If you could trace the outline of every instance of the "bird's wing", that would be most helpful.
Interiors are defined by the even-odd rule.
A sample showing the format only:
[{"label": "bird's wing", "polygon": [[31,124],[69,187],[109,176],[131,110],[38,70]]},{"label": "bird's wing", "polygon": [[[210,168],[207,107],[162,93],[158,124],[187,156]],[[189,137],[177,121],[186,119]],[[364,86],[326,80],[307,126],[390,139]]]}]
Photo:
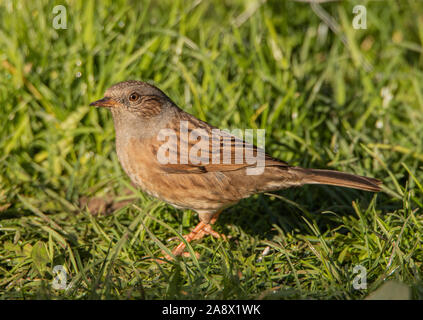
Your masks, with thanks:
[{"label": "bird's wing", "polygon": [[163,170],[169,173],[194,173],[221,172],[239,170],[244,168],[273,166],[284,167],[288,167],[287,163],[273,158],[265,153],[263,149],[258,147],[224,131],[214,127],[188,114],[185,113],[180,116],[180,121],[172,122],[175,127],[170,129],[169,133],[174,132],[176,137],[169,136],[166,142],[165,148],[157,155],[165,158],[161,161]]}]

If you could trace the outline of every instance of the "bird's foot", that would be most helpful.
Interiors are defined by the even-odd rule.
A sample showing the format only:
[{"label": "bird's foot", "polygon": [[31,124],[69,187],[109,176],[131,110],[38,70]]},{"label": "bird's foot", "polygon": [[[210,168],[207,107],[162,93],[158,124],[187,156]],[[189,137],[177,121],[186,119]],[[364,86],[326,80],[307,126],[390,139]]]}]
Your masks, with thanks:
[{"label": "bird's foot", "polygon": [[[212,228],[211,224],[207,224],[201,221],[190,233],[184,236],[185,241],[189,243],[194,240],[198,240],[202,239],[205,235],[210,235],[216,238],[220,238],[226,240],[226,236],[217,232]],[[185,242],[181,241],[172,251],[172,254],[177,257],[178,256],[189,256],[190,254],[189,252],[185,252],[186,246]],[[166,254],[165,257],[166,260],[172,260],[171,256]],[[195,252],[198,259],[199,254]],[[163,260],[160,261],[164,262]]]}]

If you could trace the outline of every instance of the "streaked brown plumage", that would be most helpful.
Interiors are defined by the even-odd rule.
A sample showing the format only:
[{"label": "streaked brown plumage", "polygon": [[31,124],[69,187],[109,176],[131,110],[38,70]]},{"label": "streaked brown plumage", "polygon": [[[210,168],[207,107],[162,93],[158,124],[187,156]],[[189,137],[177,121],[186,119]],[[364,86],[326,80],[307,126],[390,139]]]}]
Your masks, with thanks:
[{"label": "streaked brown plumage", "polygon": [[[114,85],[107,90],[103,99],[90,104],[108,108],[112,111],[116,134],[116,150],[121,165],[132,181],[145,192],[169,203],[178,208],[195,210],[199,214],[200,224],[186,237],[187,241],[200,238],[206,234],[218,235],[211,229],[211,225],[223,209],[253,194],[307,184],[322,184],[346,187],[376,192],[380,190],[380,180],[331,170],[308,169],[292,166],[271,157],[255,146],[222,131],[212,136],[216,128],[183,111],[177,106],[158,88],[140,81],[126,81]],[[170,129],[178,134],[175,144],[168,140],[170,147],[166,155],[181,160],[184,153],[188,154],[198,142],[189,139],[181,133],[181,125],[190,133],[199,131],[212,137],[209,142],[205,139],[206,149],[212,151],[212,145],[221,146],[230,145],[231,163],[222,163],[224,149],[220,148],[220,153],[209,152],[206,156],[196,153],[194,158],[189,158],[187,162],[162,164],[158,159],[159,150],[165,141],[159,139],[161,129]],[[262,153],[265,160],[262,175],[248,175],[246,170],[255,166],[248,157],[248,153],[253,156]],[[185,246],[182,242],[173,252],[177,256],[183,252]],[[241,162],[235,162],[235,157],[240,147],[244,157]]]}]

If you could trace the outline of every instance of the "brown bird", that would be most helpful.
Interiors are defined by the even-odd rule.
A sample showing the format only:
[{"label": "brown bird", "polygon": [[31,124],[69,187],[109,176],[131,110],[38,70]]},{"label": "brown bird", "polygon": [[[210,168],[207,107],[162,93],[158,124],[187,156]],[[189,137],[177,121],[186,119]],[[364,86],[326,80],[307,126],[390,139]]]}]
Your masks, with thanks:
[{"label": "brown bird", "polygon": [[[256,193],[278,190],[306,184],[321,184],[346,187],[376,192],[380,191],[381,180],[331,170],[309,169],[289,165],[264,153],[263,149],[218,129],[183,111],[164,93],[154,86],[140,81],[124,81],[116,84],[106,90],[104,98],[89,105],[108,108],[112,113],[116,134],[116,149],[119,160],[124,170],[133,182],[149,195],[159,198],[180,209],[192,209],[198,213],[200,222],[185,238],[187,242],[201,238],[207,234],[220,237],[211,227],[223,209]],[[182,255],[186,246],[182,241],[173,251],[173,255]]]}]

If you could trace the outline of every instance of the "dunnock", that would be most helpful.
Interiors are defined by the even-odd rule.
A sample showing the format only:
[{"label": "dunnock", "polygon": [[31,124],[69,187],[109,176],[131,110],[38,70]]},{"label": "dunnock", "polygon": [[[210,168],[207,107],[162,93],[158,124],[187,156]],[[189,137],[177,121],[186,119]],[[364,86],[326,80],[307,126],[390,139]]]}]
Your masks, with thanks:
[{"label": "dunnock", "polygon": [[[124,170],[133,182],[148,194],[165,201],[178,208],[195,210],[198,214],[200,222],[185,238],[187,242],[202,238],[206,233],[219,238],[220,235],[211,228],[221,211],[225,208],[236,203],[240,200],[256,193],[271,191],[307,184],[321,184],[347,187],[376,192],[380,190],[381,180],[331,170],[309,169],[289,165],[264,153],[263,149],[257,147],[210,125],[183,111],[164,93],[156,87],[141,81],[126,81],[115,84],[106,91],[103,99],[94,102],[89,105],[108,108],[112,113],[116,134],[116,149],[119,160]],[[173,251],[173,255],[181,255],[186,247],[182,241]],[[261,157],[263,162],[253,162]],[[211,152],[199,152],[204,149]]]}]

